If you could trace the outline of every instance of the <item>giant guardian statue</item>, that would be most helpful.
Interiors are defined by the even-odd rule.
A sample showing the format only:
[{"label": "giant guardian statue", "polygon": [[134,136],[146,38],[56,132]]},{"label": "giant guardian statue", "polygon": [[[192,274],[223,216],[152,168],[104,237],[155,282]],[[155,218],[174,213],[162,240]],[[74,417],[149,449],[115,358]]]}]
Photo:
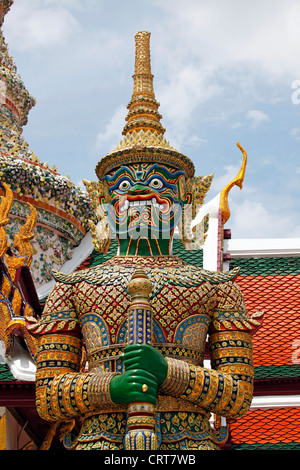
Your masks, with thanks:
[{"label": "giant guardian statue", "polygon": [[[196,177],[193,161],[175,149],[166,141],[154,92],[150,61],[150,32],[140,32],[135,35],[136,47],[134,87],[122,139],[116,149],[101,159],[96,166],[97,182],[85,182],[99,221],[98,226],[91,224],[96,249],[107,252],[112,236],[118,240],[118,251],[111,259],[94,267],[67,274],[55,272],[56,284],[49,296],[41,319],[29,328],[38,341],[36,388],[36,406],[41,417],[56,426],[63,423],[69,430],[77,422],[78,433],[65,432],[64,445],[71,449],[128,450],[191,450],[218,449],[227,439],[226,427],[220,418],[236,418],[247,412],[251,403],[253,390],[252,335],[259,325],[258,317],[248,315],[242,294],[235,280],[239,271],[212,272],[187,263],[172,252],[174,232],[178,232],[187,250],[199,249],[204,240],[209,221],[205,218],[198,226],[192,228],[192,222],[210,187],[212,176]],[[204,356],[207,350],[210,356],[210,366],[204,366]]]}]

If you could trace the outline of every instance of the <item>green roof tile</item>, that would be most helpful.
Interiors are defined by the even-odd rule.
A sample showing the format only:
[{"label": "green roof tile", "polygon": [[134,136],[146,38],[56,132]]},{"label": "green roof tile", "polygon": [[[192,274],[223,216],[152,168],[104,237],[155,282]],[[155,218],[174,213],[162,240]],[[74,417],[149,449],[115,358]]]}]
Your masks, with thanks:
[{"label": "green roof tile", "polygon": [[[203,266],[203,253],[201,249],[197,250],[187,250],[180,239],[175,239],[173,243],[173,254],[180,257],[184,261],[190,264],[197,266]],[[116,239],[112,239],[110,245],[108,252],[105,254],[100,253],[94,250],[84,263],[84,267],[90,267],[98,265],[103,263],[110,259],[111,257],[115,256],[117,252],[118,244]]]},{"label": "green roof tile", "polygon": [[179,257],[184,261],[189,264],[202,267],[203,265],[203,253],[202,249],[194,250],[187,250],[184,246],[181,240],[177,239],[175,239],[173,243],[173,254]]},{"label": "green roof tile", "polygon": [[12,373],[11,372],[7,364],[0,363],[0,382],[7,381],[14,381],[16,380]]},{"label": "green roof tile", "polygon": [[107,253],[103,254],[95,250],[91,253],[91,254],[87,259],[85,264],[89,267],[95,266],[99,264],[101,264],[105,262],[114,256],[117,252],[117,250],[118,244],[116,239],[112,239]]},{"label": "green roof tile", "polygon": [[240,276],[266,276],[270,275],[274,276],[279,275],[295,275],[300,274],[300,257],[263,257],[261,258],[238,258],[230,260],[230,269],[238,267],[240,268]]},{"label": "green roof tile", "polygon": [[284,443],[281,442],[277,443],[268,443],[260,444],[262,443],[252,444],[232,444],[232,450],[286,450],[300,450],[300,442],[296,442]]},{"label": "green roof tile", "polygon": [[255,367],[254,370],[254,375],[255,379],[268,378],[272,378],[295,377],[299,377],[300,375],[300,367],[299,363],[294,365],[271,366],[263,366]]}]

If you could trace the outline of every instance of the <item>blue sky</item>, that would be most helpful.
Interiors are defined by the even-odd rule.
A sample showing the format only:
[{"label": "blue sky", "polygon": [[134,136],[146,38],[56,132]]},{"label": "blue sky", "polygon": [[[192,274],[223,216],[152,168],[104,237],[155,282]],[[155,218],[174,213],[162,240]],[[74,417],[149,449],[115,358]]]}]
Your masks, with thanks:
[{"label": "blue sky", "polygon": [[4,21],[3,32],[19,72],[27,88],[37,101],[22,134],[40,160],[56,166],[62,175],[68,174],[76,185],[83,179],[96,179],[94,169],[98,160],[118,145],[125,122],[126,107],[132,95],[134,63],[134,34],[142,30],[151,31],[151,55],[155,94],[159,103],[167,138],[170,144],[193,160],[197,175],[215,174],[208,201],[238,174],[242,159],[241,151],[235,146],[238,140],[249,156],[243,191],[236,187],[230,193],[231,217],[226,226],[231,229],[234,238],[271,238],[300,237],[300,157],[300,2],[295,0],[125,0],[16,0]]}]

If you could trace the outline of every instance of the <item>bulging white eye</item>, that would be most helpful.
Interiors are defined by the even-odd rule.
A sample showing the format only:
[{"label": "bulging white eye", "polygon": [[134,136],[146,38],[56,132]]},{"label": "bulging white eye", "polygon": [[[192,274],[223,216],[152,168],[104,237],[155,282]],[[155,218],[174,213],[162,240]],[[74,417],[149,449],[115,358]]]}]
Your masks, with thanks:
[{"label": "bulging white eye", "polygon": [[157,178],[153,178],[149,184],[149,186],[153,189],[161,189],[163,186],[163,184],[161,180]]},{"label": "bulging white eye", "polygon": [[118,189],[122,191],[128,191],[131,186],[130,182],[128,180],[124,180],[119,184]]}]

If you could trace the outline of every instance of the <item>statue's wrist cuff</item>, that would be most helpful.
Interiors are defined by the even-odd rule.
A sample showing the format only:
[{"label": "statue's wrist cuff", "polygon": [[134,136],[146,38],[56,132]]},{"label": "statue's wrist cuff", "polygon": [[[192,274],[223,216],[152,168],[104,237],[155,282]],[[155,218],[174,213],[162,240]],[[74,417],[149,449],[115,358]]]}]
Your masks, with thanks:
[{"label": "statue's wrist cuff", "polygon": [[100,372],[102,373],[97,373],[89,375],[89,378],[87,390],[88,398],[90,405],[97,409],[102,408],[109,407],[114,404],[111,399],[110,394],[110,384],[111,380],[115,375],[119,375],[118,373],[110,372]]},{"label": "statue's wrist cuff", "polygon": [[186,390],[189,385],[190,375],[190,369],[188,364],[183,361],[170,358],[166,358],[168,365],[168,373],[166,379],[160,388],[160,392],[166,395],[170,395],[174,397],[180,397]]}]

